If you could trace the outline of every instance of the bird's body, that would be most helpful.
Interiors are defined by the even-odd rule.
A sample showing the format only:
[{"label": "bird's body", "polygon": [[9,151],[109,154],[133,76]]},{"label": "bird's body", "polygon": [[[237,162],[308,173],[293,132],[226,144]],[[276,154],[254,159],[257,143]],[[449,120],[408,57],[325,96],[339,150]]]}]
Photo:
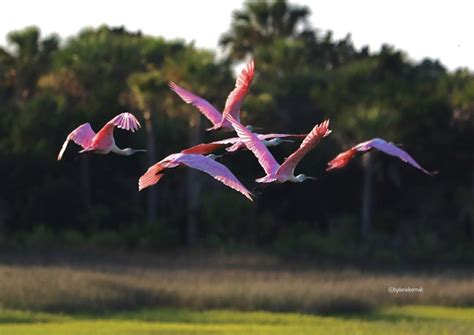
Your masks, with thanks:
[{"label": "bird's body", "polygon": [[231,188],[239,192],[252,201],[252,195],[247,189],[227,167],[211,158],[203,155],[197,154],[176,153],[168,156],[163,159],[149,168],[145,174],[140,177],[139,182],[139,191],[155,184],[161,179],[166,169],[174,168],[180,166],[185,166],[199,170],[204,172]]},{"label": "bird's body", "polygon": [[172,82],[169,83],[169,87],[185,102],[194,106],[207,118],[212,122],[213,126],[207,129],[208,131],[213,130],[219,130],[232,131],[233,129],[231,123],[225,118],[225,114],[229,114],[240,122],[240,112],[244,100],[248,92],[249,88],[254,76],[254,63],[252,60],[239,75],[236,81],[235,87],[228,96],[222,114],[211,104],[206,100],[183,88]]},{"label": "bird's body", "polygon": [[118,115],[104,125],[100,131],[96,134],[91,127],[89,123],[82,124],[70,133],[67,137],[58,155],[57,160],[61,160],[69,142],[71,140],[84,148],[79,153],[92,152],[99,154],[107,154],[111,152],[121,155],[127,156],[137,152],[141,152],[146,150],[134,150],[130,148],[121,149],[116,144],[113,136],[114,128],[116,127],[134,132],[136,130],[140,127],[140,124],[136,118],[130,113],[123,113]]},{"label": "bird's body", "polygon": [[401,149],[394,144],[386,141],[380,138],[375,138],[367,141],[362,142],[347,150],[343,152],[338,155],[328,163],[327,171],[341,168],[347,165],[349,161],[353,158],[360,152],[366,152],[373,149],[376,149],[385,153],[389,155],[397,157],[406,163],[407,163],[429,175],[433,175],[437,173],[437,171],[431,172],[423,168],[405,151]]},{"label": "bird's body", "polygon": [[284,163],[280,165],[275,159],[261,140],[254,134],[231,116],[227,115],[226,117],[233,126],[238,135],[249,150],[253,152],[266,174],[265,176],[256,180],[258,183],[273,183],[271,182],[283,183],[289,181],[299,183],[307,179],[315,179],[312,177],[306,176],[302,174],[295,176],[294,171],[296,167],[304,156],[318,144],[322,138],[328,136],[332,132],[328,129],[329,125],[329,119],[315,126],[310,133],[306,136],[298,149],[286,159]]},{"label": "bird's body", "polygon": [[[185,149],[181,151],[182,153],[207,154],[211,153],[221,148],[226,147],[226,152],[234,152],[247,148],[241,138],[237,137],[233,137],[209,143],[204,143]],[[264,144],[265,146],[270,147],[277,146],[284,142],[294,142],[283,138],[303,138],[308,134],[255,134]]]}]

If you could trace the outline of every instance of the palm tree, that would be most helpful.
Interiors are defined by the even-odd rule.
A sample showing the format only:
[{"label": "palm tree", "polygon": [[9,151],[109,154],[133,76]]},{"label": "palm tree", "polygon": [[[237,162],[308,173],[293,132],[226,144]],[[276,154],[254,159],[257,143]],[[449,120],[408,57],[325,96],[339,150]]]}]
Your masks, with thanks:
[{"label": "palm tree", "polygon": [[13,55],[15,59],[15,66],[16,70],[14,79],[15,83],[15,93],[17,101],[21,101],[34,94],[37,81],[41,73],[45,73],[48,69],[51,63],[52,53],[58,49],[59,40],[56,35],[52,35],[40,41],[40,30],[36,27],[32,26],[19,31],[14,31],[8,34],[8,42],[14,46]]},{"label": "palm tree", "polygon": [[244,4],[244,9],[234,11],[230,30],[222,35],[218,44],[228,51],[230,57],[234,59],[241,60],[253,52],[256,45],[268,44],[277,38],[303,38],[313,33],[309,26],[307,19],[310,14],[309,8],[305,6],[289,5],[287,0],[269,0],[257,1],[247,0]]},{"label": "palm tree", "polygon": [[[162,92],[167,91],[167,87],[166,82],[160,72],[156,70],[145,72],[137,72],[131,75],[128,80],[128,84],[130,92],[130,104],[141,112],[145,121],[147,157],[147,166],[153,165],[156,161],[156,146],[154,118],[160,108],[160,99]],[[150,188],[147,192],[147,218],[151,223],[157,220],[157,197],[156,188]]]}]

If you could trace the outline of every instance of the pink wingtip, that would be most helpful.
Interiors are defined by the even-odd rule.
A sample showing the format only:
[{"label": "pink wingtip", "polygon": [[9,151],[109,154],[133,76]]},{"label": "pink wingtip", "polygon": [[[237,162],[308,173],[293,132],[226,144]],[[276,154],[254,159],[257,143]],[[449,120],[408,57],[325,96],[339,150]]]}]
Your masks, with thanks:
[{"label": "pink wingtip", "polygon": [[254,60],[251,60],[247,65],[246,70],[247,68],[247,75],[252,76],[253,78],[255,68],[255,64]]},{"label": "pink wingtip", "polygon": [[352,148],[350,149],[345,151],[339,154],[333,159],[329,162],[328,161],[328,166],[325,171],[329,171],[342,168],[347,165],[352,158],[356,155],[357,152],[358,151]]},{"label": "pink wingtip", "polygon": [[140,191],[157,183],[163,176],[163,170],[164,170],[163,166],[159,164],[155,164],[148,169],[146,173],[142,175],[139,179],[138,186],[139,191]]},{"label": "pink wingtip", "polygon": [[173,91],[176,90],[177,86],[177,84],[172,81],[169,81],[168,84],[169,88],[173,90]]},{"label": "pink wingtip", "polygon": [[251,193],[247,194],[244,194],[244,196],[252,202],[254,201],[253,199],[254,195]]},{"label": "pink wingtip", "polygon": [[255,65],[253,60],[251,60],[242,71],[240,75],[238,76],[237,81],[237,86],[241,85],[248,86],[249,86],[252,81],[253,81]]},{"label": "pink wingtip", "polygon": [[137,119],[133,114],[126,112],[118,115],[108,122],[108,124],[111,124],[116,127],[122,129],[134,132],[139,129],[141,125]]},{"label": "pink wingtip", "polygon": [[187,103],[191,103],[193,101],[187,95],[191,93],[189,92],[188,92],[181,87],[179,85],[172,81],[169,81],[168,83],[168,87],[179,96]]},{"label": "pink wingtip", "polygon": [[329,123],[330,123],[329,119],[327,119],[321,123],[318,127],[318,135],[322,137],[325,137],[329,135],[329,134],[333,131],[329,129]]}]

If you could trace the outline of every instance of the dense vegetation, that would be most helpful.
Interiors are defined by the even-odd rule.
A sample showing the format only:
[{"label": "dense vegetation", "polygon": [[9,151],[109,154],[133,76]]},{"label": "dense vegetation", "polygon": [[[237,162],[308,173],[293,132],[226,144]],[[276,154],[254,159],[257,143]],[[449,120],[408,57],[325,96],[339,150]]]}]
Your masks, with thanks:
[{"label": "dense vegetation", "polygon": [[[224,57],[217,58],[213,51],[199,49],[180,40],[171,41],[116,27],[90,28],[63,42],[56,36],[42,37],[38,28],[30,27],[8,34],[9,46],[0,49],[0,172],[3,178],[0,190],[0,245],[6,247],[81,247],[85,246],[150,250],[195,245],[213,248],[265,248],[289,255],[304,255],[330,259],[390,262],[469,262],[474,260],[474,75],[464,68],[450,73],[436,60],[426,59],[414,64],[405,53],[388,45],[376,52],[355,48],[350,39],[334,40],[330,33],[322,34],[307,24],[309,10],[283,1],[246,2],[243,8],[234,13],[230,30],[222,34],[221,44]],[[221,109],[234,83],[232,67],[251,58],[256,60],[256,76],[243,107],[242,122],[262,127],[268,132],[306,132],[325,118],[330,118],[333,134],[303,161],[298,169],[304,173],[319,176],[318,182],[276,185],[257,191],[257,200],[252,203],[204,175],[180,169],[169,172],[157,187],[138,193],[137,178],[153,163],[163,156],[194,144],[228,135],[204,132],[209,123],[191,107],[183,103],[166,87],[169,79],[204,97]],[[148,148],[147,154],[124,157],[112,155],[77,158],[76,149],[72,144],[61,163],[54,160],[68,132],[83,122],[90,122],[95,130],[115,115],[125,111],[133,112],[145,126],[137,133],[115,132],[120,147]],[[439,171],[439,175],[431,178],[393,158],[375,152],[352,162],[345,170],[326,174],[324,165],[341,150],[358,142],[372,137],[381,137],[400,144],[426,168]],[[221,159],[252,190],[255,177],[264,175],[253,156],[246,151]],[[272,151],[280,160],[297,148],[295,144],[277,147]]]}]

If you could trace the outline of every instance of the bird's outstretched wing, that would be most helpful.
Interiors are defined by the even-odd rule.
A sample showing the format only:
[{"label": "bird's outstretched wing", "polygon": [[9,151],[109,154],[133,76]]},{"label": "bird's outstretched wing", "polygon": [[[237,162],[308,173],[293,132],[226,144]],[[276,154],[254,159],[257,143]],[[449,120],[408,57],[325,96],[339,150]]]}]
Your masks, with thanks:
[{"label": "bird's outstretched wing", "polygon": [[72,131],[67,137],[61,148],[61,149],[57,157],[57,161],[61,160],[69,142],[71,140],[85,149],[85,148],[89,147],[95,134],[89,123],[84,123]]},{"label": "bird's outstretched wing", "polygon": [[267,148],[259,138],[229,114],[226,114],[225,117],[232,125],[240,139],[244,142],[245,146],[254,154],[267,175],[273,175],[277,171],[280,166],[273,156]]},{"label": "bird's outstretched wing", "polygon": [[288,174],[292,175],[296,166],[297,166],[303,157],[310,151],[320,142],[322,138],[327,136],[332,132],[329,129],[329,120],[326,120],[321,123],[316,125],[309,134],[305,137],[300,146],[295,152],[288,157],[278,170],[276,174]]},{"label": "bird's outstretched wing", "polygon": [[181,153],[190,154],[198,154],[205,155],[210,154],[219,149],[227,145],[225,144],[216,143],[212,142],[214,143],[202,143],[186,149],[182,150]]},{"label": "bird's outstretched wing", "polygon": [[364,152],[374,148],[387,154],[393,156],[397,157],[404,162],[409,164],[418,169],[429,175],[434,175],[438,173],[437,171],[429,171],[420,166],[411,155],[410,155],[405,151],[401,149],[394,144],[386,141],[380,138],[375,138],[368,141],[360,143],[354,147],[355,150]]},{"label": "bird's outstretched wing", "polygon": [[157,183],[161,178],[165,169],[175,167],[179,165],[183,165],[205,172],[229,187],[241,193],[250,200],[253,201],[251,194],[247,189],[226,166],[202,155],[180,153],[171,155],[161,161],[150,167],[146,173],[139,178],[139,190],[141,190]]},{"label": "bird's outstretched wing", "polygon": [[202,155],[184,154],[175,160],[176,163],[179,163],[187,166],[204,172],[210,175],[217,180],[221,182],[227,186],[241,193],[247,198],[252,201],[253,201],[250,191],[246,188],[228,168],[222,164],[212,159]]},{"label": "bird's outstretched wing", "polygon": [[202,143],[189,148],[187,148],[181,151],[181,153],[206,155],[211,153],[219,149],[229,145],[234,144],[241,142],[240,138],[238,137],[232,137],[234,138],[229,138],[209,143]]},{"label": "bird's outstretched wing", "polygon": [[215,127],[221,122],[222,118],[222,114],[212,105],[206,100],[190,92],[179,86],[173,82],[169,82],[169,86],[171,90],[172,90],[185,102],[192,105],[198,109],[204,116],[212,122]]},{"label": "bird's outstretched wing", "polygon": [[260,140],[264,140],[276,138],[304,138],[309,134],[287,134],[275,133],[272,133],[268,134],[258,134],[257,136]]},{"label": "bird's outstretched wing", "polygon": [[157,163],[149,167],[145,174],[142,175],[139,179],[139,191],[140,191],[155,184],[160,180],[164,173],[167,168],[173,168],[178,166],[180,164],[174,163],[175,159],[180,154],[171,154],[163,159]]},{"label": "bird's outstretched wing", "polygon": [[347,165],[350,160],[357,154],[357,150],[353,149],[355,148],[351,148],[337,155],[335,158],[328,162],[328,166],[326,170],[327,171],[333,170],[334,169],[338,169],[342,168]]},{"label": "bird's outstretched wing", "polygon": [[146,173],[142,175],[139,179],[139,191],[140,191],[155,184],[160,180],[163,175],[165,170],[166,170],[166,165],[161,163],[162,162],[158,162],[150,167],[149,168]]},{"label": "bird's outstretched wing", "polygon": [[[302,138],[306,137],[307,134],[286,134],[273,133],[269,134],[256,134],[259,139],[262,140],[267,140],[277,138]],[[226,148],[227,153],[228,152],[234,152],[242,149],[245,148],[245,144],[239,139],[240,140],[236,142],[230,146]]]},{"label": "bird's outstretched wing", "polygon": [[122,129],[134,132],[140,128],[141,126],[139,122],[133,114],[129,113],[122,113],[116,116],[107,123],[107,125],[112,125],[121,129]]},{"label": "bird's outstretched wing", "polygon": [[229,114],[235,119],[240,122],[240,111],[244,100],[248,92],[250,86],[253,80],[254,74],[254,62],[253,60],[247,64],[246,68],[243,69],[237,78],[236,82],[235,87],[228,96],[226,101],[224,111],[222,115]]}]

